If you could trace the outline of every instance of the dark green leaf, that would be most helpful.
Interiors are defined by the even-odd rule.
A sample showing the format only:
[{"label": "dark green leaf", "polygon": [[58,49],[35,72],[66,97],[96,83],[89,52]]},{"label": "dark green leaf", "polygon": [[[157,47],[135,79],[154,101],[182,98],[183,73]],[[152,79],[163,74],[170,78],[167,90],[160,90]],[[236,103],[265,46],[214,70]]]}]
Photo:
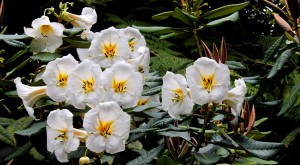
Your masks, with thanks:
[{"label": "dark green leaf", "polygon": [[126,165],[141,165],[149,163],[151,163],[152,160],[156,157],[158,157],[163,150],[164,149],[164,145],[161,145],[157,147],[152,149],[144,154],[145,155],[142,155],[134,159],[129,162],[126,163]]},{"label": "dark green leaf", "polygon": [[165,27],[157,26],[147,27],[137,26],[133,25],[132,27],[137,29],[142,32],[149,33],[157,32],[165,30],[179,30],[178,28],[170,27]]},{"label": "dark green leaf", "polygon": [[6,73],[6,77],[7,77],[13,73],[14,72],[20,69],[27,64],[30,60],[29,57],[28,59],[24,61],[16,67],[10,71]]},{"label": "dark green leaf", "polygon": [[264,62],[268,61],[270,58],[272,56],[277,52],[280,47],[281,44],[284,39],[284,36],[282,36],[278,38],[273,44],[273,45],[270,46],[264,53]]},{"label": "dark green leaf", "polygon": [[278,164],[278,162],[271,160],[264,160],[256,157],[244,156],[241,158],[248,160],[252,162],[254,162],[258,164],[264,164],[262,165],[273,164]]},{"label": "dark green leaf", "polygon": [[26,117],[23,117],[19,119],[13,123],[9,125],[9,126],[5,129],[11,133],[16,133],[14,132],[20,131],[26,128],[33,122],[33,118],[29,116],[24,116]]},{"label": "dark green leaf", "polygon": [[271,131],[263,132],[258,131],[260,130],[250,130],[247,134],[246,136],[254,140],[258,140],[263,138],[267,135],[271,133]]},{"label": "dark green leaf", "polygon": [[135,133],[133,134],[140,133],[145,133],[152,132],[159,129],[160,128],[138,128],[130,130],[130,133]]},{"label": "dark green leaf", "polygon": [[22,48],[27,48],[27,45],[23,42],[11,39],[4,39],[3,41],[9,45],[13,47]]},{"label": "dark green leaf", "polygon": [[229,21],[233,22],[237,21],[239,17],[239,13],[238,12],[234,12],[234,13],[230,15],[223,18],[212,21],[202,26],[200,26],[200,30],[201,29],[212,27],[217,26]]},{"label": "dark green leaf", "polygon": [[295,129],[291,132],[281,141],[285,146],[286,147],[288,147],[296,138],[299,134],[300,132],[300,127],[299,127]]},{"label": "dark green leaf", "polygon": [[178,19],[182,21],[184,23],[188,25],[192,25],[192,22],[196,20],[197,20],[197,18],[185,12],[184,12],[177,7],[174,9],[174,12],[173,17]]},{"label": "dark green leaf", "polygon": [[149,76],[148,78],[147,76],[146,82],[162,82],[162,77],[156,76]]},{"label": "dark green leaf", "polygon": [[7,126],[16,121],[17,120],[9,118],[1,117],[0,118],[0,125],[5,126]]},{"label": "dark green leaf", "polygon": [[173,15],[174,11],[165,11],[167,12],[163,12],[155,15],[151,17],[153,20],[160,21],[165,19]]},{"label": "dark green leaf", "polygon": [[177,165],[177,163],[175,162],[169,157],[165,155],[164,155],[160,157],[157,162],[156,165]]},{"label": "dark green leaf", "polygon": [[284,65],[289,59],[292,54],[293,49],[289,49],[287,50],[286,50],[281,54],[279,58],[277,58],[277,59],[267,77],[267,78],[271,78],[277,74],[277,73]]},{"label": "dark green leaf", "polygon": [[236,70],[237,69],[245,69],[247,68],[240,63],[241,62],[231,61],[227,61],[226,64],[229,68],[230,69]]},{"label": "dark green leaf", "polygon": [[49,62],[56,59],[57,58],[63,57],[62,56],[62,55],[55,53],[42,52],[42,53],[35,54],[35,55],[29,57],[33,60],[39,60],[45,62]]},{"label": "dark green leaf", "polygon": [[71,46],[77,48],[89,48],[91,43],[90,41],[76,40],[72,39],[64,38],[65,41],[69,43],[70,43]]},{"label": "dark green leaf", "polygon": [[282,102],[282,99],[278,100],[274,100],[272,101],[262,102],[258,101],[259,103],[264,105],[271,106],[275,106]]},{"label": "dark green leaf", "polygon": [[64,29],[63,33],[69,36],[73,36],[81,34],[85,29],[79,28],[73,28],[69,29]]},{"label": "dark green leaf", "polygon": [[188,141],[192,140],[191,139],[191,137],[190,137],[188,132],[183,132],[171,131],[168,131],[164,132],[160,132],[157,134],[170,137],[180,137]]},{"label": "dark green leaf", "polygon": [[146,86],[150,88],[150,89],[156,87],[160,86],[161,88],[162,82],[147,82],[146,80],[145,85]]},{"label": "dark green leaf", "polygon": [[0,125],[0,142],[3,142],[9,145],[14,147],[15,145],[16,147],[16,140],[12,133],[11,133],[4,128],[3,129],[2,125]]},{"label": "dark green leaf", "polygon": [[12,154],[4,159],[6,161],[20,157],[26,154],[30,151],[33,146],[31,142],[29,142],[31,141],[27,142],[24,146],[20,147],[17,151]]},{"label": "dark green leaf", "polygon": [[211,19],[225,16],[233,13],[246,7],[250,2],[251,1],[247,1],[247,2],[236,4],[232,4],[220,7],[221,8],[214,9],[203,14],[200,18],[205,19]]},{"label": "dark green leaf", "polygon": [[282,115],[283,114],[291,108],[292,108],[294,104],[300,96],[300,84],[295,84],[292,88],[290,92],[289,93],[285,92],[284,98],[283,100],[283,104],[280,111],[277,115],[278,116]]},{"label": "dark green leaf", "polygon": [[28,49],[24,49],[19,51],[10,58],[4,63],[4,65],[14,61],[14,60],[18,58],[25,53],[28,52]]},{"label": "dark green leaf", "polygon": [[27,39],[31,39],[33,38],[26,35],[6,35],[0,34],[0,40],[8,39],[9,40],[14,40]]},{"label": "dark green leaf", "polygon": [[26,129],[20,131],[14,132],[17,134],[23,136],[32,136],[30,135],[38,133],[41,129],[42,129],[46,127],[47,125],[46,121],[42,121],[42,122],[35,123],[30,127]]},{"label": "dark green leaf", "polygon": [[157,87],[146,89],[144,89],[142,93],[142,96],[151,96],[157,94],[161,92],[161,86],[155,86]]},{"label": "dark green leaf", "polygon": [[216,164],[221,158],[218,154],[214,153],[194,153],[194,155],[197,161],[201,163],[202,164],[207,165]]}]

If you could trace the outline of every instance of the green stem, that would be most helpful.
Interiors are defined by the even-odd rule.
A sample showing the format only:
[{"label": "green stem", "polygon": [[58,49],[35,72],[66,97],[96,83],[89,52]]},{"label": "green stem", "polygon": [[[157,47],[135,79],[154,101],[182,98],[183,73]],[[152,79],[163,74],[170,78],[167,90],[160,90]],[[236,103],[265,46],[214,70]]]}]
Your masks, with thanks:
[{"label": "green stem", "polygon": [[202,51],[199,40],[197,33],[197,29],[195,26],[193,29],[193,34],[196,41],[197,48],[200,58],[202,57],[202,52],[201,49]]}]

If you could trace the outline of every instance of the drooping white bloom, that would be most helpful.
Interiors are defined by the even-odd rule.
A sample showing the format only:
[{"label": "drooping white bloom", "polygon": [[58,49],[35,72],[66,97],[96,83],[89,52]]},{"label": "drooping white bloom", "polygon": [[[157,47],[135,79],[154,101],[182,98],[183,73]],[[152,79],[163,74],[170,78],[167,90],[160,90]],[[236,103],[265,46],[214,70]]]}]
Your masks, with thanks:
[{"label": "drooping white bloom", "polygon": [[111,67],[106,69],[103,73],[103,85],[106,92],[105,97],[105,101],[116,101],[124,108],[130,108],[136,106],[137,103],[141,95],[143,88],[143,78],[141,73],[137,72],[135,72],[131,66],[124,61],[121,61],[116,63]]},{"label": "drooping white bloom", "polygon": [[119,29],[115,29],[114,27],[110,27],[110,28],[103,30],[99,33],[96,33],[93,40],[91,42],[90,49],[89,47],[90,54],[93,54],[92,61],[104,68],[107,68],[116,63],[114,62],[127,60],[130,56],[130,52],[127,39],[124,35]]},{"label": "drooping white bloom", "polygon": [[68,85],[66,93],[67,93],[67,98],[66,102],[73,105],[75,107],[79,109],[84,109],[87,105],[91,107],[95,106],[97,104],[102,101],[104,91],[102,86],[101,79],[102,71],[99,65],[95,64],[91,61],[87,59],[86,59],[75,67],[71,73],[69,74]]},{"label": "drooping white bloom", "polygon": [[97,106],[90,110],[86,113],[84,118],[83,125],[84,129],[89,133],[89,135],[86,140],[86,147],[90,150],[97,153],[106,152],[112,154],[123,151],[125,148],[125,143],[129,136],[130,128],[130,117],[127,113],[123,112],[118,103],[114,101],[99,103]]},{"label": "drooping white bloom", "polygon": [[46,93],[46,86],[30,86],[22,84],[21,79],[22,78],[18,77],[14,79],[14,83],[16,84],[16,88],[18,96],[21,98],[25,108],[30,116],[36,119],[34,115],[34,111],[33,107],[36,101],[41,98],[47,96]]},{"label": "drooping white bloom", "polygon": [[64,27],[62,24],[55,22],[50,22],[49,18],[47,16],[43,16],[40,18],[38,18],[33,21],[31,26],[34,28],[28,28],[24,27],[24,31],[26,35],[27,35],[34,38],[33,39],[30,44],[30,50],[35,53],[44,52],[49,52],[53,53],[57,48],[63,44],[63,39],[62,39]]},{"label": "drooping white bloom", "polygon": [[206,57],[202,57],[195,61],[194,65],[189,66],[186,70],[186,76],[188,85],[191,89],[191,98],[196,104],[203,105],[212,101],[216,103],[224,100],[227,96],[228,89],[230,84],[230,74],[228,66],[224,64],[219,64],[215,61]]},{"label": "drooping white bloom", "polygon": [[245,83],[243,79],[242,80],[241,78],[234,81],[235,85],[235,87],[228,92],[228,96],[227,97],[224,101],[226,104],[230,106],[233,114],[236,118],[240,115],[242,108],[245,97],[246,91],[247,93],[247,88]]},{"label": "drooping white bloom", "polygon": [[138,50],[140,46],[146,46],[146,42],[144,37],[140,32],[139,30],[132,27],[126,27],[128,28],[121,29],[124,33],[127,39],[129,48],[131,53],[131,58],[135,58],[135,57],[139,56],[139,52]]},{"label": "drooping white bloom", "polygon": [[168,112],[169,115],[173,118],[177,120],[181,120],[180,115],[183,114],[190,114],[192,111],[194,103],[190,98],[189,96],[186,79],[182,75],[178,74],[175,74],[171,72],[167,71],[167,72],[163,78],[162,93],[162,106],[164,110]]},{"label": "drooping white bloom", "polygon": [[145,76],[147,76],[149,72],[150,68],[150,53],[149,48],[145,46],[142,46],[138,48],[138,56],[132,59],[128,59],[127,62],[128,63],[132,66],[134,70],[141,73]]},{"label": "drooping white bloom", "polygon": [[79,140],[76,136],[76,129],[73,128],[73,115],[69,110],[65,109],[59,110],[61,109],[59,109],[51,111],[47,118],[47,128],[46,126],[47,133],[47,149],[49,152],[54,153],[57,159],[61,162],[68,162],[68,154],[72,151],[76,151],[79,146]]},{"label": "drooping white bloom", "polygon": [[95,10],[89,7],[84,7],[82,10],[81,15],[78,15],[67,12],[64,14],[62,19],[71,23],[74,27],[81,28],[90,29],[97,21],[97,14]]},{"label": "drooping white bloom", "polygon": [[73,70],[78,63],[71,54],[68,54],[68,55],[61,58],[58,58],[53,61],[49,62],[46,67],[45,71],[42,77],[42,78],[47,85],[46,94],[52,99],[57,102],[62,102],[66,100],[66,91],[68,84],[68,80],[70,72]]},{"label": "drooping white bloom", "polygon": [[[153,103],[160,103],[160,99],[158,94],[150,96],[141,96],[139,100],[138,101],[137,106],[148,105],[146,104]],[[156,113],[159,111],[157,108],[152,108],[150,109],[149,109],[145,111],[143,111],[144,113],[150,115],[151,117],[151,114]]]}]

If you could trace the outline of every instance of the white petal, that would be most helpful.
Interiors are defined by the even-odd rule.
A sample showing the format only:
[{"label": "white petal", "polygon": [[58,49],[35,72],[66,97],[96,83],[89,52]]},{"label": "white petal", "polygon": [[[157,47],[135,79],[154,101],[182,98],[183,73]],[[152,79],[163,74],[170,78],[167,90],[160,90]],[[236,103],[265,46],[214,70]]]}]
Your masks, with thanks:
[{"label": "white petal", "polygon": [[90,150],[97,153],[101,153],[101,152],[105,151],[105,147],[107,142],[106,141],[104,137],[103,136],[93,135],[95,134],[90,134],[86,140],[86,147]]},{"label": "white petal", "polygon": [[36,38],[38,39],[33,39],[30,44],[30,51],[35,52],[33,53],[38,53],[44,51],[46,47],[46,39],[44,38]]},{"label": "white petal", "polygon": [[218,66],[218,63],[214,60],[206,57],[202,57],[195,61],[194,66],[196,66],[197,69],[200,73],[201,77],[204,77],[208,75],[209,77],[209,75],[213,75],[215,71],[215,70]]},{"label": "white petal", "polygon": [[62,144],[59,140],[55,140],[55,139],[60,133],[60,132],[47,126],[46,128],[47,132],[47,150],[52,153],[53,153],[53,151],[63,146],[63,142]]},{"label": "white petal", "polygon": [[59,110],[61,109],[57,109],[50,112],[47,118],[47,124],[50,128],[58,130],[66,129],[70,126],[72,126],[72,119],[73,115],[69,110],[65,109]]},{"label": "white petal", "polygon": [[111,154],[117,153],[125,150],[125,140],[121,139],[120,139],[117,137],[113,135],[110,135],[109,137],[108,135],[106,147],[105,149],[106,151],[107,152]]},{"label": "white petal", "polygon": [[62,37],[56,36],[52,35],[54,36],[48,36],[46,41],[46,45],[45,49],[48,50],[46,51],[51,53],[55,52],[55,50],[63,44],[63,42]]},{"label": "white petal", "polygon": [[90,133],[96,133],[97,131],[96,127],[98,123],[99,119],[99,115],[97,111],[97,110],[92,109],[88,111],[84,116],[83,126],[86,131]]},{"label": "white petal", "polygon": [[68,141],[64,144],[64,148],[67,153],[69,153],[73,151],[77,150],[77,149],[79,146],[79,139],[71,137],[69,137]]},{"label": "white petal", "polygon": [[195,87],[191,88],[191,93],[190,91],[191,97],[191,98],[196,104],[203,105],[209,103],[211,100],[211,95],[207,92],[208,91],[198,86]]},{"label": "white petal", "polygon": [[63,31],[65,28],[61,23],[53,22],[50,23],[50,24],[52,28],[55,35],[61,37],[63,36]]},{"label": "white petal", "polygon": [[54,151],[54,153],[57,159],[61,162],[68,162],[69,160],[68,159],[68,155],[65,151],[63,147],[62,147],[58,148],[58,149]]},{"label": "white petal", "polygon": [[188,85],[191,89],[192,87],[200,85],[200,83],[201,77],[199,72],[195,66],[194,65],[190,65],[192,66],[187,67],[186,72],[186,76],[188,84]]}]

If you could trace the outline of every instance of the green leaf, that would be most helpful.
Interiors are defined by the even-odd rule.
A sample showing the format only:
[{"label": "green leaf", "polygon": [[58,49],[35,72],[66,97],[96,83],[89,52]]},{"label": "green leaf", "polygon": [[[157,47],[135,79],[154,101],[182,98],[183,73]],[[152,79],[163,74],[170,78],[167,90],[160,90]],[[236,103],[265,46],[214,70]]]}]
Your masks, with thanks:
[{"label": "green leaf", "polygon": [[26,117],[23,117],[19,119],[13,123],[9,125],[9,126],[5,129],[11,133],[16,133],[14,132],[20,131],[26,128],[33,122],[33,118],[29,116],[24,116]]},{"label": "green leaf", "polygon": [[146,82],[162,82],[162,77],[156,76],[149,76],[148,78],[147,76]]},{"label": "green leaf", "polygon": [[278,116],[282,115],[283,114],[291,108],[292,108],[295,103],[300,96],[300,84],[295,84],[292,88],[290,92],[285,92],[284,95],[283,104],[280,111],[277,115]]},{"label": "green leaf", "polygon": [[0,142],[4,142],[4,143],[14,147],[16,146],[16,140],[12,133],[11,133],[4,128],[3,129],[2,125],[0,125]]},{"label": "green leaf", "polygon": [[247,134],[246,136],[252,139],[257,140],[264,138],[265,136],[271,133],[271,131],[263,132],[258,131],[260,130],[250,130]]},{"label": "green leaf", "polygon": [[253,127],[256,127],[268,119],[266,116],[265,118],[261,118],[261,119],[255,121]]},{"label": "green leaf", "polygon": [[27,48],[27,45],[23,42],[11,39],[4,39],[3,41],[9,45],[13,47],[20,48]]},{"label": "green leaf", "polygon": [[4,63],[4,65],[14,61],[14,60],[18,58],[25,53],[28,52],[28,49],[24,49],[19,51],[10,58]]},{"label": "green leaf", "polygon": [[264,62],[268,61],[270,58],[272,56],[277,52],[280,47],[281,44],[285,37],[283,36],[279,37],[266,51],[265,50],[263,57],[264,55]]},{"label": "green leaf", "polygon": [[182,21],[184,23],[188,25],[192,25],[193,21],[196,21],[197,19],[196,17],[185,12],[184,12],[177,7],[174,9],[174,12],[173,17],[178,19]]},{"label": "green leaf", "polygon": [[168,131],[164,132],[160,132],[157,134],[170,137],[180,137],[188,141],[192,140],[191,139],[191,137],[190,137],[188,132],[183,132],[171,131]]},{"label": "green leaf", "polygon": [[155,86],[157,87],[146,89],[144,89],[142,93],[142,96],[151,96],[157,94],[161,92],[161,86]]},{"label": "green leaf", "polygon": [[216,150],[216,154],[217,154],[223,158],[225,158],[229,156],[229,151],[226,149],[222,147],[220,147]]},{"label": "green leaf", "polygon": [[235,135],[231,138],[234,140],[246,150],[259,158],[264,159],[269,159],[275,156],[284,146],[282,143],[268,142],[263,142],[250,139],[243,135],[239,134]]},{"label": "green leaf", "polygon": [[57,58],[63,57],[62,56],[62,55],[55,53],[42,52],[42,53],[35,54],[35,55],[29,57],[33,60],[39,60],[45,62],[49,62],[56,59]]},{"label": "green leaf", "polygon": [[32,39],[32,37],[25,35],[6,35],[0,34],[0,40],[5,40],[3,39],[11,40],[15,40],[28,39]]},{"label": "green leaf", "polygon": [[29,151],[29,155],[34,159],[40,161],[44,160],[46,157],[41,154],[37,151],[35,147],[34,147]]},{"label": "green leaf", "polygon": [[150,108],[155,108],[161,105],[161,103],[157,102],[150,102],[144,105],[140,106],[139,106],[133,109],[132,112],[141,112],[145,110],[152,109]]},{"label": "green leaf", "polygon": [[4,159],[6,161],[20,157],[26,154],[30,151],[33,146],[31,142],[30,141],[28,142],[23,146],[21,147],[16,151],[15,152]]},{"label": "green leaf", "polygon": [[295,129],[291,132],[285,137],[284,138],[281,142],[286,146],[284,147],[288,147],[296,138],[300,132],[300,127],[299,127]]},{"label": "green leaf", "polygon": [[41,121],[43,122],[40,122],[32,124],[32,126],[26,129],[20,131],[14,132],[17,134],[23,136],[32,136],[30,135],[35,134],[39,132],[41,132],[39,131],[47,126],[47,125],[46,121]]},{"label": "green leaf", "polygon": [[20,69],[27,64],[30,60],[29,57],[28,59],[24,61],[16,67],[10,71],[6,73],[5,79],[7,77],[16,71]]},{"label": "green leaf", "polygon": [[73,28],[69,29],[64,29],[63,33],[69,36],[73,36],[81,34],[85,29],[81,28]]},{"label": "green leaf", "polygon": [[201,163],[202,164],[207,165],[216,164],[221,158],[218,154],[214,153],[194,153],[194,155],[197,161]]},{"label": "green leaf", "polygon": [[154,15],[151,17],[153,20],[160,21],[166,19],[174,14],[174,11],[167,11],[165,12],[164,12]]},{"label": "green leaf", "polygon": [[205,28],[217,26],[229,21],[233,22],[237,21],[239,17],[239,13],[238,12],[234,12],[234,13],[226,17],[212,21],[202,26],[200,26],[200,29],[204,29]]},{"label": "green leaf", "polygon": [[16,121],[17,120],[9,118],[1,117],[0,118],[0,125],[5,126],[7,126],[12,123]]},{"label": "green leaf", "polygon": [[242,156],[242,158],[243,158],[252,162],[255,162],[259,164],[265,164],[263,165],[272,164],[278,164],[278,162],[270,160],[265,160],[255,157]]},{"label": "green leaf", "polygon": [[137,133],[145,133],[152,132],[159,129],[160,128],[138,128],[130,130],[130,133],[136,134]]},{"label": "green leaf", "polygon": [[145,86],[150,87],[147,89],[149,89],[160,86],[161,87],[162,86],[162,82],[145,82]]},{"label": "green leaf", "polygon": [[239,62],[233,61],[227,61],[226,64],[229,68],[230,69],[237,70],[242,69],[246,69],[246,67]]},{"label": "green leaf", "polygon": [[158,157],[163,150],[164,149],[164,145],[161,145],[157,147],[152,149],[151,150],[146,152],[145,154],[138,157],[134,159],[129,162],[126,163],[126,165],[139,165],[144,164],[151,163],[152,160],[156,157]]},{"label": "green leaf", "polygon": [[157,162],[156,165],[177,165],[177,163],[169,157],[165,155],[164,155],[160,157]]},{"label": "green leaf", "polygon": [[289,50],[285,50],[277,59],[267,77],[267,78],[271,78],[275,76],[277,73],[289,59],[292,54],[293,49],[287,49]]},{"label": "green leaf", "polygon": [[247,1],[247,2],[236,4],[232,4],[220,7],[221,8],[214,9],[203,14],[200,18],[205,19],[211,19],[225,16],[233,13],[246,7],[250,2],[251,1]]},{"label": "green leaf", "polygon": [[63,38],[64,40],[65,41],[69,43],[70,45],[71,46],[77,48],[89,48],[91,43],[90,41],[77,40],[65,38]]},{"label": "green leaf", "polygon": [[179,28],[169,27],[156,26],[148,27],[144,27],[140,26],[132,25],[132,27],[137,29],[142,32],[149,33],[157,32],[166,30],[170,31],[168,30],[180,30]]},{"label": "green leaf", "polygon": [[258,101],[259,103],[267,106],[275,106],[282,102],[282,99],[278,100],[274,100],[272,101],[262,102]]},{"label": "green leaf", "polygon": [[250,77],[243,77],[243,81],[244,79],[245,83],[250,83],[248,84],[254,85],[258,83],[260,79],[260,76],[252,76]]}]

